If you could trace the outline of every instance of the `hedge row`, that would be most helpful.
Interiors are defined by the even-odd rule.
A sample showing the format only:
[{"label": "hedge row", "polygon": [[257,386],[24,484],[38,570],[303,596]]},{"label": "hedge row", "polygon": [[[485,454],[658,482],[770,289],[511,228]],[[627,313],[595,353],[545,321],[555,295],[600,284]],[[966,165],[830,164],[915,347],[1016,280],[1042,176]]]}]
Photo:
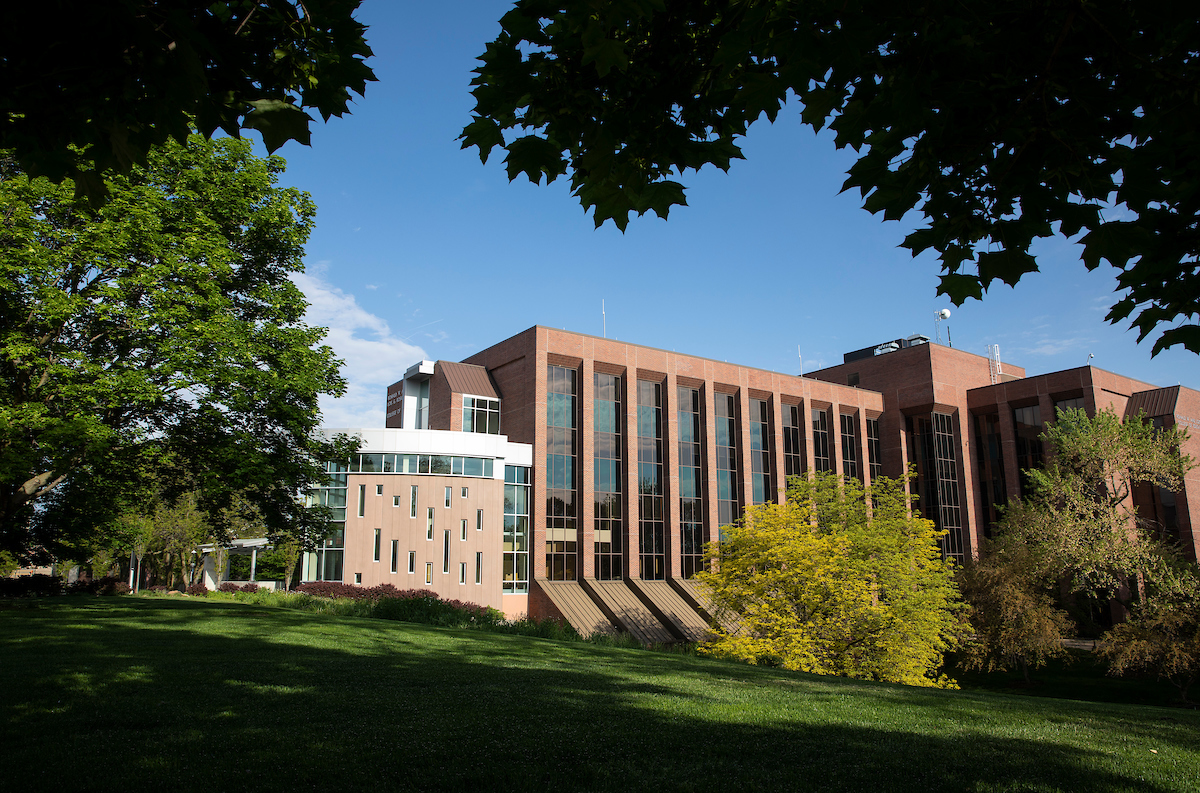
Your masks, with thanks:
[{"label": "hedge row", "polygon": [[117,577],[105,577],[93,579],[80,579],[64,586],[61,577],[39,574],[12,578],[0,578],[0,597],[52,596],[63,594],[77,594],[110,595],[128,594],[131,590],[127,582]]}]

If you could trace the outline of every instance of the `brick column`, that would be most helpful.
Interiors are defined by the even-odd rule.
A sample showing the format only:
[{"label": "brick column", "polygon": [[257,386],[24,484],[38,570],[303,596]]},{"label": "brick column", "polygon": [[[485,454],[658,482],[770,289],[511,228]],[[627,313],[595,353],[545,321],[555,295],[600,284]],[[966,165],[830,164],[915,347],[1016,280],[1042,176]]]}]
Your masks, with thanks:
[{"label": "brick column", "polygon": [[811,475],[815,470],[815,453],[813,437],[812,417],[813,403],[806,392],[804,400],[799,407],[802,434],[804,439],[804,458],[805,472]]},{"label": "brick column", "polygon": [[743,514],[746,507],[753,503],[752,498],[753,494],[751,474],[750,431],[750,398],[747,388],[741,385],[736,395],[738,440],[737,438],[738,462],[739,469],[738,476]]},{"label": "brick column", "polygon": [[828,410],[828,421],[829,453],[832,471],[841,477],[843,459],[841,444],[840,404],[834,402]]},{"label": "brick column", "polygon": [[869,452],[867,434],[867,416],[864,410],[860,408],[855,415],[856,429],[856,436],[860,466],[861,479],[865,486],[869,486],[871,482]]},{"label": "brick column", "polygon": [[546,462],[547,458],[547,354],[542,348],[536,352],[535,377],[535,405],[534,410],[532,483],[530,493],[532,500],[530,515],[531,526],[530,549],[531,562],[530,573],[533,578],[546,578],[547,480]]},{"label": "brick column", "polygon": [[971,440],[973,419],[971,415],[963,409],[954,410],[952,418],[957,440],[956,446],[958,454],[957,467],[957,475],[960,486],[960,519],[962,523],[964,547],[963,551],[966,558],[976,558],[978,553],[980,530],[980,523],[975,504],[975,471]]},{"label": "brick column", "polygon": [[775,503],[785,503],[787,480],[784,452],[784,445],[782,428],[784,407],[779,392],[774,392],[770,398],[771,410],[771,462],[775,492]]}]

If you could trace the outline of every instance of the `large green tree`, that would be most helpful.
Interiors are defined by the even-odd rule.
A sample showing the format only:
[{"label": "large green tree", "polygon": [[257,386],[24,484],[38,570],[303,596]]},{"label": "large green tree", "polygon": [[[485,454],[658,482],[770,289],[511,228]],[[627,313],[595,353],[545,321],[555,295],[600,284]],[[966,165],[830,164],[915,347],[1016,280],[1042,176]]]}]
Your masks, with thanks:
[{"label": "large green tree", "polygon": [[1158,566],[1157,528],[1134,508],[1132,487],[1140,483],[1175,491],[1182,490],[1184,476],[1195,462],[1179,451],[1188,434],[1181,427],[1157,428],[1142,414],[1123,420],[1109,407],[1089,417],[1083,409],[1057,409],[1056,418],[1041,436],[1048,452],[1045,466],[1026,472],[1034,491],[1026,503],[1008,509],[999,531],[1005,542],[1017,542],[1036,549],[1046,571],[1055,576],[1065,576],[1073,591],[1104,599],[1118,595],[1130,578]]},{"label": "large green tree", "polygon": [[1025,672],[1062,653],[1061,640],[1074,629],[1063,607],[1080,597],[1091,603],[1117,600],[1130,610],[1131,619],[1105,636],[1104,649],[1116,673],[1155,667],[1185,689],[1200,667],[1196,651],[1196,563],[1183,559],[1165,529],[1137,511],[1131,497],[1137,483],[1178,491],[1194,461],[1179,450],[1188,436],[1181,428],[1157,428],[1141,414],[1123,421],[1109,408],[1090,416],[1082,409],[1059,409],[1041,437],[1048,451],[1045,467],[1025,472],[1034,491],[1026,500],[1010,503],[979,559],[966,567],[961,579],[977,638],[967,653],[966,664],[988,670],[1017,665]]},{"label": "large green tree", "polygon": [[[303,249],[316,210],[308,194],[276,184],[285,163],[278,157],[254,157],[247,141],[193,137],[150,151],[148,166],[105,177],[111,200],[96,208],[70,186],[28,176],[12,158],[0,157],[0,547],[21,552],[53,551],[63,532],[80,548],[79,533],[108,522],[164,480],[177,493],[197,490],[200,508],[215,519],[242,497],[254,504],[268,532],[311,537],[322,532],[321,515],[304,508],[296,496],[324,479],[322,460],[342,458],[346,450],[316,438],[319,395],[340,393],[344,387],[333,352],[321,343],[325,330],[303,324],[306,301],[289,276],[301,270]],[[167,464],[177,473],[164,479]]]},{"label": "large green tree", "polygon": [[1039,267],[1029,249],[1038,237],[1083,235],[1083,263],[1092,270],[1104,259],[1120,270],[1119,295],[1107,318],[1115,323],[1131,317],[1141,339],[1160,329],[1152,353],[1179,344],[1200,353],[1200,139],[1194,121],[1200,114],[1200,19],[1189,4],[1098,0],[1021,0],[999,3],[964,3],[951,0],[518,0],[477,68],[475,117],[463,132],[464,146],[477,146],[484,161],[496,146],[504,148],[510,179],[523,172],[535,183],[569,173],[573,191],[598,225],[610,219],[623,230],[631,213],[666,213],[685,202],[681,174],[710,164],[726,170],[741,155],[736,141],[757,118],[775,119],[786,100],[797,101],[803,121],[817,130],[829,125],[839,148],[849,146],[860,154],[843,187],[860,189],[866,209],[892,220],[919,211],[925,223],[903,241],[914,255],[931,248],[941,257],[941,292],[958,303],[981,295],[997,280],[1010,285]]},{"label": "large green tree", "polygon": [[[305,107],[327,119],[347,112],[351,91],[361,95],[374,74],[363,60],[372,54],[364,38],[365,28],[352,17],[361,0],[112,0],[80,3],[67,0],[4,3],[0,12],[0,149],[12,149],[20,166],[30,175],[44,175],[57,182],[70,177],[81,191],[97,197],[105,192],[101,172],[145,164],[150,149],[172,138],[182,143],[193,126],[207,137],[219,129],[236,138],[243,127],[258,129],[271,152],[290,139],[308,143],[310,118]],[[83,148],[82,159],[72,147]]]},{"label": "large green tree", "polygon": [[[957,645],[961,632],[959,596],[953,578],[953,564],[942,559],[935,526],[912,511],[902,481],[879,477],[865,490],[857,480],[845,480],[831,473],[817,473],[813,479],[792,478],[785,504],[750,505],[739,523],[724,528],[722,540],[707,549],[715,560],[712,569],[696,576],[718,612],[713,638],[700,647],[705,653],[757,663],[767,661],[801,671],[926,686],[954,686],[941,671],[943,654]],[[729,612],[737,616],[736,622],[720,619]]]}]

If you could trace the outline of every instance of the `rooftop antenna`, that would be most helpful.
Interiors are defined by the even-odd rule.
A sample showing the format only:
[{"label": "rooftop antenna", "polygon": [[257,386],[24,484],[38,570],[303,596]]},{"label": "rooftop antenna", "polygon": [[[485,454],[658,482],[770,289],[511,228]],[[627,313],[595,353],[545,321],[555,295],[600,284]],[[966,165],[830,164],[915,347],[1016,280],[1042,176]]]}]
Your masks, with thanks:
[{"label": "rooftop antenna", "polygon": [[800,372],[799,376],[803,378],[803,363],[802,352],[799,344],[797,348],[798,352],[798,356],[800,365]]},{"label": "rooftop antenna", "polygon": [[605,302],[602,298],[602,333],[604,338],[606,338],[606,323]]},{"label": "rooftop antenna", "polygon": [[948,319],[950,317],[951,313],[949,309],[942,309],[939,311],[935,312],[935,337],[936,343],[941,344],[940,327],[941,322]]}]

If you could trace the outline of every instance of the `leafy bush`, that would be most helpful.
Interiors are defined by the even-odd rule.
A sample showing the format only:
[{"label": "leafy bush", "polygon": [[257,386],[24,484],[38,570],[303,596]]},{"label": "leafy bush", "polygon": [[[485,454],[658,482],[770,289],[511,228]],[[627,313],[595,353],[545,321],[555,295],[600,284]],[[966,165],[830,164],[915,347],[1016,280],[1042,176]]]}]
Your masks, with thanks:
[{"label": "leafy bush", "polygon": [[224,593],[234,593],[241,592],[241,586],[227,581],[220,584],[217,590]]},{"label": "leafy bush", "polygon": [[61,594],[63,590],[61,577],[37,574],[35,575],[0,579],[0,596],[9,597],[51,596]]},{"label": "leafy bush", "polygon": [[113,576],[103,576],[105,577],[91,579],[87,578],[82,578],[66,586],[66,593],[71,594],[116,595],[129,594],[132,590],[128,583],[120,578]]},{"label": "leafy bush", "polygon": [[335,582],[306,582],[295,587],[295,591],[323,598],[344,598],[354,600],[378,600],[384,598],[417,599],[430,597],[440,599],[437,594],[426,590],[409,589],[401,590],[390,584],[369,587],[365,587]]},{"label": "leafy bush", "polygon": [[187,587],[186,594],[194,596],[206,596],[209,591],[206,585],[202,581],[193,584]]}]

